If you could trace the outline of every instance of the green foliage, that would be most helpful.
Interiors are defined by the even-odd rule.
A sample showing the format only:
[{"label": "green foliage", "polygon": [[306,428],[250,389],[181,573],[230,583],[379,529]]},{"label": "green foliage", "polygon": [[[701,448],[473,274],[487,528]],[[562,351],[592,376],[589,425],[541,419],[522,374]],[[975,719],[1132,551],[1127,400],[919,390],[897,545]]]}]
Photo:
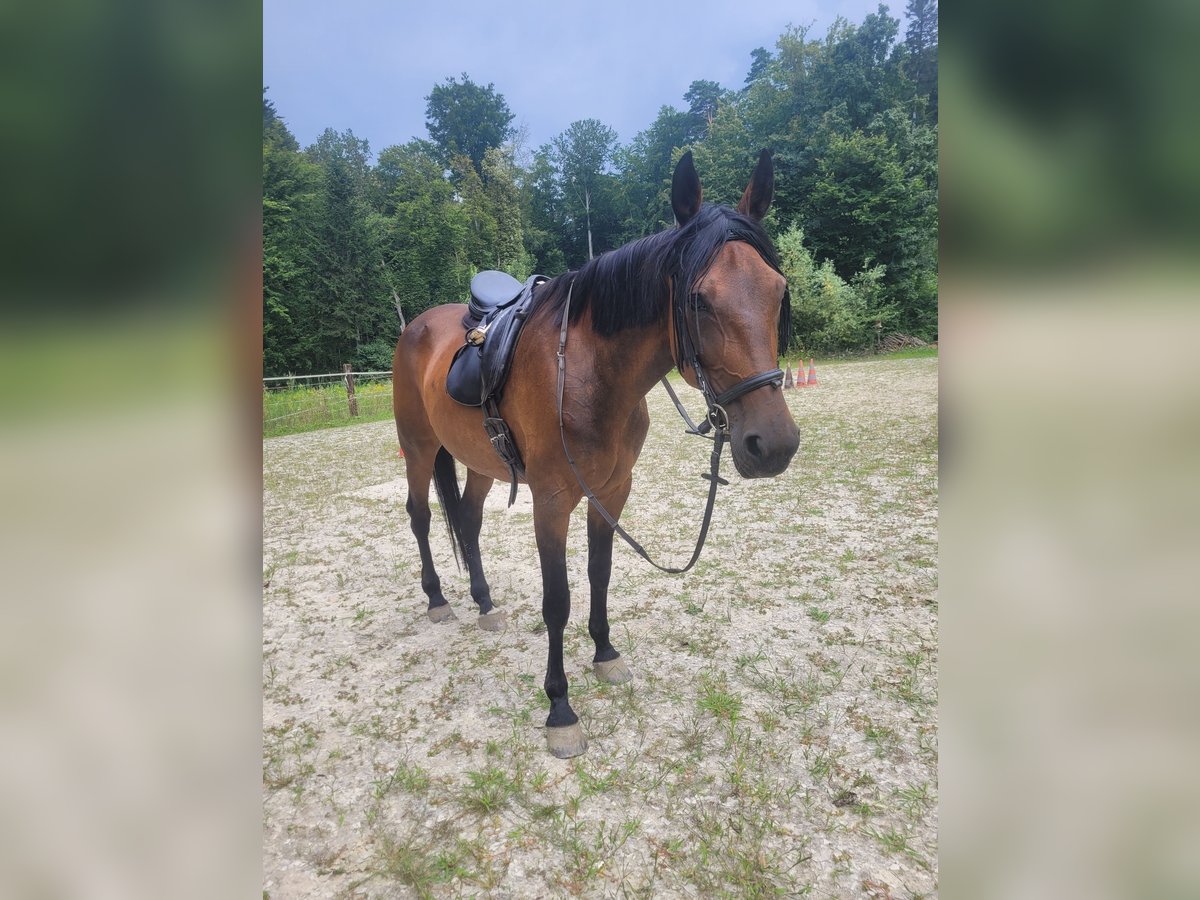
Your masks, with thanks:
[{"label": "green foliage", "polygon": [[673,166],[685,149],[692,149],[707,201],[737,204],[760,148],[774,151],[777,193],[764,226],[777,237],[793,293],[796,340],[803,349],[823,352],[870,348],[880,328],[937,338],[937,0],[908,0],[906,35],[884,5],[855,25],[840,18],[820,39],[806,28],[789,28],[771,48],[755,48],[743,86],[734,92],[711,80],[694,79],[682,98],[684,109],[664,104],[650,125],[622,147],[614,130],[594,118],[577,121],[525,161],[511,143],[513,114],[492,83],[482,87],[465,74],[432,86],[426,109],[429,138],[383,149],[373,164],[367,141],[329,129],[303,151],[265,93],[263,100],[263,269],[264,373],[336,371],[347,361],[360,369],[387,369],[399,327],[398,304],[408,321],[437,304],[465,301],[471,275],[483,269],[501,269],[522,280],[534,272],[555,276],[595,255],[673,224],[668,195]]},{"label": "green foliage", "polygon": [[557,172],[565,232],[562,237],[568,263],[579,265],[606,249],[614,249],[618,226],[616,179],[606,171],[617,147],[618,137],[614,130],[595,119],[585,119],[573,123],[553,141],[551,159]]},{"label": "green foliage", "polygon": [[514,117],[503,95],[497,93],[490,82],[486,87],[475,84],[464,71],[461,84],[451,76],[442,84],[434,86],[426,100],[426,123],[431,139],[439,149],[441,161],[448,166],[455,156],[464,155],[469,158],[477,173],[482,173],[483,160],[488,149],[500,146],[513,135],[511,124]]},{"label": "green foliage", "polygon": [[804,243],[804,233],[794,225],[776,239],[783,270],[788,279],[792,302],[794,348],[807,352],[837,352],[869,346],[877,330],[893,328],[896,318],[896,309],[886,304],[881,286],[884,268],[877,266],[856,273],[849,282],[840,278],[828,258],[818,265]]},{"label": "green foliage", "polygon": [[[350,417],[346,388],[341,381],[315,386],[293,384],[263,392],[263,437],[271,437],[363,422],[387,420],[392,414],[392,394],[390,381],[370,381],[360,380],[356,386],[358,417]],[[390,350],[387,363],[381,370],[391,369]]]},{"label": "green foliage", "polygon": [[620,173],[620,203],[623,219],[618,242],[624,243],[674,224],[670,203],[670,185],[673,165],[677,158],[673,151],[688,146],[691,141],[692,123],[690,115],[671,106],[662,106],[652,126],[636,135],[629,145],[617,151],[615,162]]}]

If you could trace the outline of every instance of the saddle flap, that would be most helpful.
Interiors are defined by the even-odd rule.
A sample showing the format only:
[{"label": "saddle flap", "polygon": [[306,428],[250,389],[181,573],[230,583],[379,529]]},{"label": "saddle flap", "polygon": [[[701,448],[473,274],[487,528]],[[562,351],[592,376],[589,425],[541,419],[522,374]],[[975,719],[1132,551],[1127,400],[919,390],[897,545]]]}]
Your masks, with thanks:
[{"label": "saddle flap", "polygon": [[456,352],[447,375],[446,388],[452,399],[467,406],[480,406],[484,403],[480,348],[471,344],[465,344]]}]

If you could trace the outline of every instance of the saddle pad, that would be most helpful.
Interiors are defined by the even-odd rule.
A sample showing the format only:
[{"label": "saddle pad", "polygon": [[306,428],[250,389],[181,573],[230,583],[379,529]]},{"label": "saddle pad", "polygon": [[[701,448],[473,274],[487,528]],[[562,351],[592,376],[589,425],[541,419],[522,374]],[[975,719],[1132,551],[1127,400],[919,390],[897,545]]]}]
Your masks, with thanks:
[{"label": "saddle pad", "polygon": [[485,332],[483,343],[478,345],[466,343],[456,352],[447,375],[447,391],[454,400],[467,406],[481,406],[490,398],[499,394],[506,382],[517,343],[532,305],[534,287],[546,280],[544,276],[532,276],[524,285],[520,294],[513,303],[492,311],[477,327]]}]

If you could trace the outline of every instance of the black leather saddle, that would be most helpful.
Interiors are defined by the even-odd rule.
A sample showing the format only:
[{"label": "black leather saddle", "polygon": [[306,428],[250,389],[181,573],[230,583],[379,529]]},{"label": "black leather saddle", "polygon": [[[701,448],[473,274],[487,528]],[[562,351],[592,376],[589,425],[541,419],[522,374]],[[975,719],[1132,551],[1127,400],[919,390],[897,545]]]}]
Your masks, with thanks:
[{"label": "black leather saddle", "polygon": [[537,274],[522,284],[504,272],[484,271],[472,278],[470,302],[462,323],[466,331],[464,344],[453,357],[447,377],[447,392],[456,401],[467,406],[484,407],[483,425],[496,452],[509,468],[511,480],[509,506],[515,501],[518,478],[524,475],[523,463],[510,430],[499,414],[500,397],[509,373],[517,344],[533,303],[534,289],[548,279]]},{"label": "black leather saddle", "polygon": [[506,381],[516,346],[532,304],[534,287],[547,279],[535,275],[522,284],[504,272],[486,271],[476,275],[471,282],[471,299],[462,323],[466,330],[465,343],[457,352],[451,364],[447,378],[447,391],[454,400],[467,406],[482,406],[489,398],[498,397]]}]

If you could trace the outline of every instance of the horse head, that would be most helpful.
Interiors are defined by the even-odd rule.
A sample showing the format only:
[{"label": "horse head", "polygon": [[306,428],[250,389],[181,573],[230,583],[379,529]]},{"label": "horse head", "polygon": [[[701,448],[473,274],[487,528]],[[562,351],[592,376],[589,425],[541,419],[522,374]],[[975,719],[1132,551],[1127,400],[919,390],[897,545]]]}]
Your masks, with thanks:
[{"label": "horse head", "polygon": [[799,432],[784,399],[779,381],[772,377],[790,334],[790,308],[786,279],[781,272],[776,251],[760,223],[772,202],[774,177],[771,156],[764,149],[736,210],[702,203],[702,188],[689,150],[680,160],[673,175],[671,201],[680,232],[680,251],[672,297],[674,329],[671,343],[685,381],[704,392],[713,416],[727,419],[733,462],[743,478],[776,476],[786,469],[799,445]]}]

